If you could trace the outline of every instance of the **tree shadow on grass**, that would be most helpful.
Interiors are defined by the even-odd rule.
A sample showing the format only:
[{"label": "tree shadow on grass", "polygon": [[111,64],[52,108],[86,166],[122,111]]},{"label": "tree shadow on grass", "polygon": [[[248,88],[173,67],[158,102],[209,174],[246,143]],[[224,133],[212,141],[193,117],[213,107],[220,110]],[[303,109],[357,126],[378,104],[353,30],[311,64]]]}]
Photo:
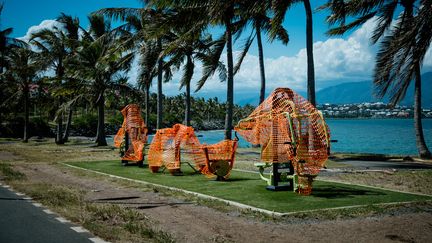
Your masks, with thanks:
[{"label": "tree shadow on grass", "polygon": [[317,197],[330,199],[339,198],[345,198],[357,196],[374,196],[387,195],[384,193],[379,191],[363,189],[358,189],[340,186],[319,186],[321,187],[313,188],[312,191],[312,196]]}]

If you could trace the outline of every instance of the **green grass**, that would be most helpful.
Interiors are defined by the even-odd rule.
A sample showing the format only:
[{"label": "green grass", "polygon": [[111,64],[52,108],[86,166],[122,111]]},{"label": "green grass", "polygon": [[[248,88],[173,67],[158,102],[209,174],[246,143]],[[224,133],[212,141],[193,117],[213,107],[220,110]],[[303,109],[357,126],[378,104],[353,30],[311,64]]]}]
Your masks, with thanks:
[{"label": "green grass", "polygon": [[0,175],[1,173],[4,177],[5,182],[6,181],[17,180],[25,179],[26,177],[25,175],[18,171],[16,171],[12,169],[10,164],[6,163],[0,163]]},{"label": "green grass", "polygon": [[361,205],[369,205],[381,203],[419,201],[430,200],[432,197],[422,196],[396,192],[359,186],[355,186],[344,184],[315,181],[313,185],[313,192],[311,196],[305,196],[299,195],[291,191],[274,192],[265,190],[266,183],[261,180],[257,174],[243,172],[233,171],[229,180],[224,182],[215,181],[200,174],[195,174],[186,166],[183,167],[184,176],[171,176],[168,172],[152,174],[148,168],[139,168],[135,166],[122,167],[119,161],[98,161],[96,162],[80,162],[68,163],[73,165],[88,169],[120,176],[187,190],[226,199],[269,210],[283,213],[339,207]]}]

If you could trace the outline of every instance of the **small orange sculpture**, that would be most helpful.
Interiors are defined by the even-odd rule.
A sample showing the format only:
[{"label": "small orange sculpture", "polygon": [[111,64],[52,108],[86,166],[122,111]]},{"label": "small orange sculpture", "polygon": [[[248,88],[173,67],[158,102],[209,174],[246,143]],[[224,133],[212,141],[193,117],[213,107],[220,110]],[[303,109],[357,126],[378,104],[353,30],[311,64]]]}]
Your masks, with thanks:
[{"label": "small orange sculpture", "polygon": [[[138,165],[142,165],[144,158],[144,148],[147,141],[147,128],[141,115],[140,107],[136,104],[130,104],[123,108],[121,112],[124,118],[122,126],[118,131],[114,139],[114,146],[120,148],[125,147],[124,156],[123,154],[122,161],[123,163],[127,163],[127,161],[134,161],[138,163]],[[129,146],[130,143],[133,146]]]},{"label": "small orange sculpture", "polygon": [[[149,149],[148,161],[149,167],[153,172],[157,172],[161,166],[165,166],[172,174],[177,174],[181,173],[180,166],[181,168],[181,159],[180,148],[186,151],[190,154],[195,155],[200,153],[200,144],[198,139],[195,135],[193,128],[181,124],[177,124],[170,128],[166,128],[157,130]],[[200,164],[196,164],[195,167],[200,168]]]},{"label": "small orange sculpture", "polygon": [[162,166],[166,167],[172,175],[178,175],[182,174],[181,169],[181,156],[188,155],[190,162],[194,161],[194,166],[190,166],[195,170],[209,177],[217,176],[217,180],[223,180],[227,178],[234,164],[235,153],[237,146],[237,140],[225,140],[213,145],[201,145],[195,133],[193,128],[180,124],[176,124],[171,128],[159,129],[153,139],[149,149],[148,161],[150,170],[157,173]]}]

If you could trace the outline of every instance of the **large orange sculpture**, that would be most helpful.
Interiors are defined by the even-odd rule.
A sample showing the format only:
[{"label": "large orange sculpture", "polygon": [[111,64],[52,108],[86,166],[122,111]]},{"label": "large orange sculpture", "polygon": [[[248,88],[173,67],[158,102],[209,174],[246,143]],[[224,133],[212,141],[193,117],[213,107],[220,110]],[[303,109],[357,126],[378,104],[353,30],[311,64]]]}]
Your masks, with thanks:
[{"label": "large orange sculpture", "polygon": [[123,163],[127,164],[127,161],[135,161],[138,165],[142,166],[144,158],[144,148],[147,141],[147,128],[141,115],[140,107],[136,104],[130,104],[123,108],[121,112],[124,118],[122,126],[118,131],[114,139],[114,145],[119,148],[124,149],[122,160]]},{"label": "large orange sculpture", "polygon": [[295,190],[302,194],[310,194],[312,187],[312,181],[327,160],[330,146],[330,138],[328,126],[326,124],[321,113],[307,100],[288,88],[276,88],[266,100],[262,103],[246,118],[240,121],[235,128],[236,131],[252,144],[257,144],[261,145],[261,160],[267,163],[285,163],[290,162],[295,172],[294,184],[297,184]]}]

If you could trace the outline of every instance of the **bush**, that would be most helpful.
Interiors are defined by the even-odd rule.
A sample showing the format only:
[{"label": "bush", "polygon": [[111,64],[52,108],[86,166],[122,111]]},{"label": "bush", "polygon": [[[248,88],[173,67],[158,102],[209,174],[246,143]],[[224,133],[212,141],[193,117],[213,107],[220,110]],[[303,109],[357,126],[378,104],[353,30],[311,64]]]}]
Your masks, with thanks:
[{"label": "bush", "polygon": [[97,128],[97,115],[93,114],[89,113],[91,114],[84,114],[80,116],[75,117],[74,122],[73,120],[71,134],[90,137],[91,136],[96,136]]},{"label": "bush", "polygon": [[30,120],[30,124],[29,128],[30,136],[47,137],[53,137],[54,135],[47,121],[39,117],[35,117]]}]

